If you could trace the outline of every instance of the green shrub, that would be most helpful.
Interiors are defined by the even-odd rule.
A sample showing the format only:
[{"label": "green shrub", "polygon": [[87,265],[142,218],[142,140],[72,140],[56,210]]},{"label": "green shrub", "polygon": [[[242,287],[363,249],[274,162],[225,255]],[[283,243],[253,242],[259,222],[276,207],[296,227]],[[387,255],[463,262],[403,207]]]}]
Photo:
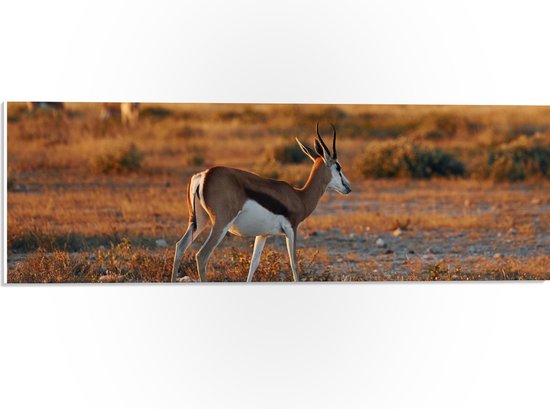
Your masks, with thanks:
[{"label": "green shrub", "polygon": [[115,153],[109,152],[105,154],[96,156],[92,162],[92,167],[96,172],[109,174],[114,173],[122,174],[125,173],[138,172],[142,167],[142,161],[144,157],[143,152],[138,149],[135,144],[131,144],[128,148]]},{"label": "green shrub", "polygon": [[162,107],[157,106],[153,106],[151,107],[147,107],[140,110],[140,115],[143,119],[148,117],[156,119],[164,119],[173,115],[173,111]]},{"label": "green shrub", "polygon": [[433,176],[459,176],[465,174],[464,164],[451,153],[442,149],[414,144],[405,138],[400,138],[396,140],[374,142],[369,144],[365,153],[359,163],[360,170],[365,177],[382,178],[408,177],[417,178],[429,178]]},{"label": "green shrub", "polygon": [[486,168],[484,173],[495,180],[503,180],[514,181],[523,180],[527,177],[532,176],[542,176],[550,179],[550,146],[544,144],[542,139],[538,137],[528,137],[524,135],[511,142],[501,146],[497,149],[490,152],[487,156]]},{"label": "green shrub", "polygon": [[14,191],[16,186],[16,180],[14,176],[10,174],[7,178],[7,191]]},{"label": "green shrub", "polygon": [[295,143],[287,143],[285,144],[280,144],[273,147],[267,152],[267,160],[274,160],[279,163],[284,164],[294,164],[301,163],[308,159],[306,155],[302,152],[301,148]]}]

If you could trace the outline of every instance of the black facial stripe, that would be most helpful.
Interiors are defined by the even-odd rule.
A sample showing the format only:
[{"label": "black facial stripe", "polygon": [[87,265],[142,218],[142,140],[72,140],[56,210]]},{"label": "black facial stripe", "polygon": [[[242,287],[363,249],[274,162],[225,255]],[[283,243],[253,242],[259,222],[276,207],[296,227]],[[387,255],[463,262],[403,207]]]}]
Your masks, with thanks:
[{"label": "black facial stripe", "polygon": [[349,189],[349,186],[344,180],[342,173],[340,172],[341,181],[343,186]]}]

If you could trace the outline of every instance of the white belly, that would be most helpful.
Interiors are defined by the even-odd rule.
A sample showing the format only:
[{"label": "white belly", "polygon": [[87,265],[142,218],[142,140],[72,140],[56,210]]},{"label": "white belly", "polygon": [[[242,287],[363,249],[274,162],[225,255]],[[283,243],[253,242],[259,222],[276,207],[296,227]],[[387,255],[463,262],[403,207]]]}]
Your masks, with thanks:
[{"label": "white belly", "polygon": [[236,235],[246,237],[262,235],[270,235],[283,234],[283,227],[290,227],[290,223],[284,216],[275,214],[263,207],[253,200],[247,200],[238,216],[232,226],[229,228],[229,232]]}]

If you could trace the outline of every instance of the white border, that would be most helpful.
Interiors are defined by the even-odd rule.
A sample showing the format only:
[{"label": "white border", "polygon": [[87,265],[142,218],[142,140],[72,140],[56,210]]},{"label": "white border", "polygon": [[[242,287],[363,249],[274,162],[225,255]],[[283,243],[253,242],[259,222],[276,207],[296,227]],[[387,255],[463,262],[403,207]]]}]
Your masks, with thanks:
[{"label": "white border", "polygon": [[2,127],[0,131],[2,139],[2,152],[3,156],[2,177],[1,176],[2,184],[2,250],[2,285],[7,284],[7,195],[8,191],[7,186],[7,102],[2,102]]}]

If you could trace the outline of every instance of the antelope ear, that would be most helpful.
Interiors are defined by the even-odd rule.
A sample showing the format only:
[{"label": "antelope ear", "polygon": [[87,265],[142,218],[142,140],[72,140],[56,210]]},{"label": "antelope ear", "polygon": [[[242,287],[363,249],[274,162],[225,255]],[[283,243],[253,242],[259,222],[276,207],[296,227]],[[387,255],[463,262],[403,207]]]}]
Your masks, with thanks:
[{"label": "antelope ear", "polygon": [[323,158],[325,157],[324,151],[322,146],[320,142],[319,142],[317,138],[316,137],[314,144],[315,150],[318,155]]},{"label": "antelope ear", "polygon": [[295,138],[302,151],[313,161],[315,161],[316,153],[312,149],[305,145],[301,143],[298,139],[299,138]]}]

